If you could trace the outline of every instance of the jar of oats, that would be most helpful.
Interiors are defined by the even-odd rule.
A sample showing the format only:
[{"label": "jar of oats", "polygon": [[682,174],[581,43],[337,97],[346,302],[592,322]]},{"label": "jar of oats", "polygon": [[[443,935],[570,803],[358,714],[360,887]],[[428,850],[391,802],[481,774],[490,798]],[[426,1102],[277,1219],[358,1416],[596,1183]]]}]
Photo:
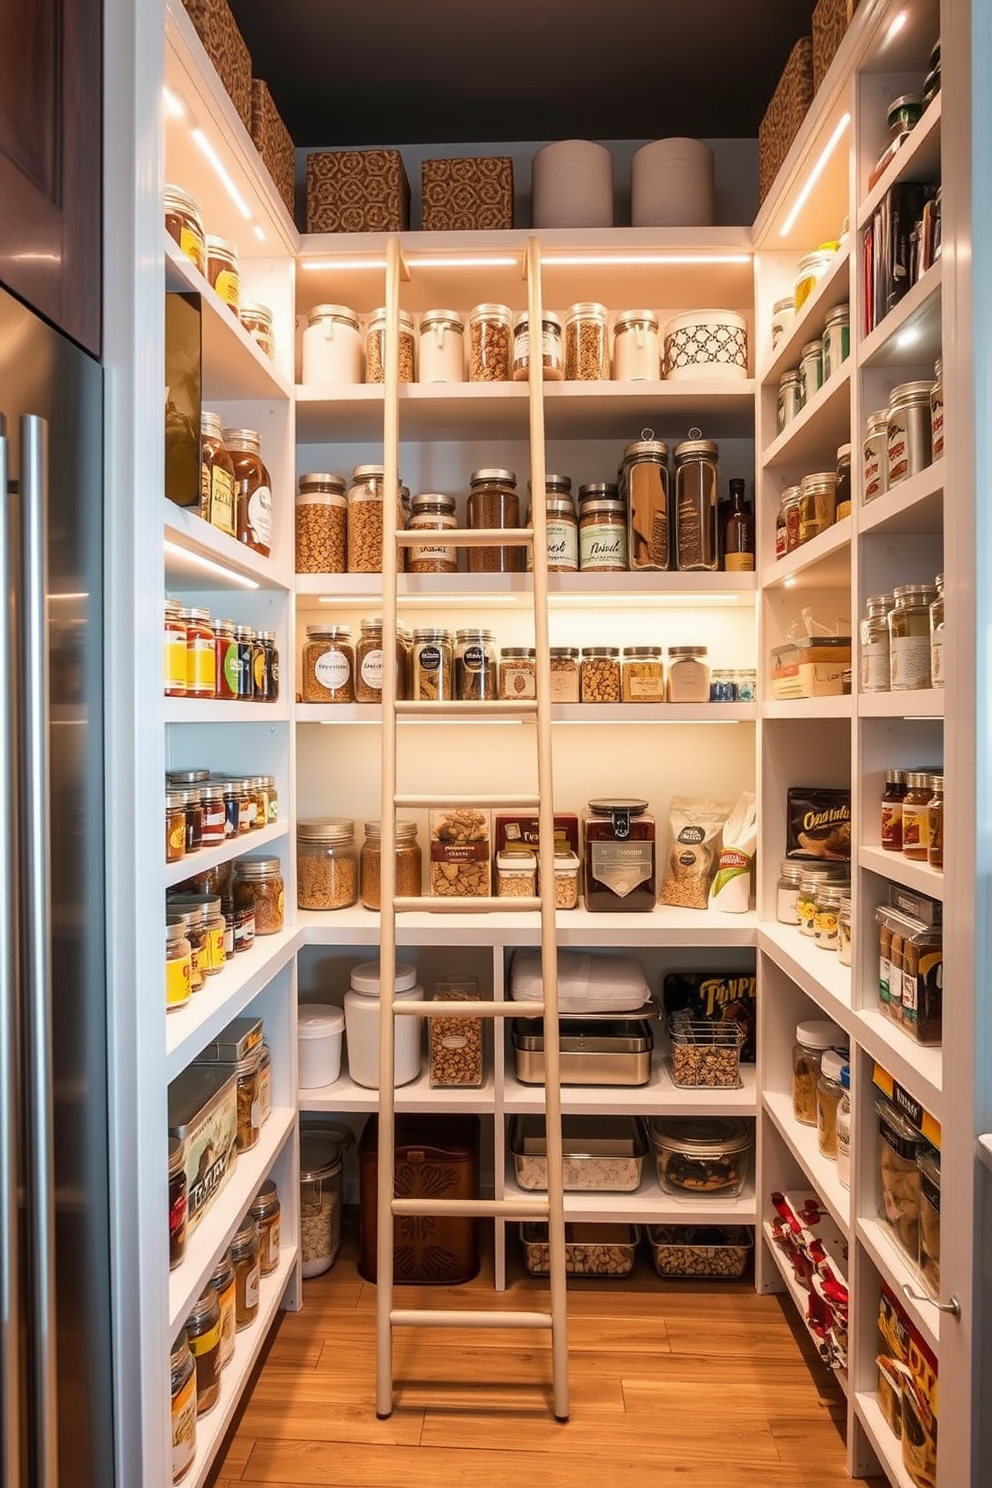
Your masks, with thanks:
[{"label": "jar of oats", "polygon": [[580,302],[569,307],[565,317],[565,380],[607,380],[610,374],[609,351],[608,312],[604,305],[594,302]]},{"label": "jar of oats", "polygon": [[[419,897],[422,892],[422,853],[417,838],[417,822],[403,818],[396,820],[394,857],[395,861],[395,894],[404,897]],[[361,849],[360,866],[360,896],[365,909],[378,911],[381,907],[381,821],[367,821],[365,825],[365,840]]]},{"label": "jar of oats", "polygon": [[302,695],[304,702],[323,702],[350,703],[355,701],[354,680],[354,652],[349,628],[341,625],[321,623],[307,626],[307,639],[304,647]]},{"label": "jar of oats", "polygon": [[352,819],[334,818],[300,820],[297,824],[297,904],[300,909],[327,910],[344,908],[356,904],[359,896],[359,870],[358,855],[354,840],[354,823]]}]

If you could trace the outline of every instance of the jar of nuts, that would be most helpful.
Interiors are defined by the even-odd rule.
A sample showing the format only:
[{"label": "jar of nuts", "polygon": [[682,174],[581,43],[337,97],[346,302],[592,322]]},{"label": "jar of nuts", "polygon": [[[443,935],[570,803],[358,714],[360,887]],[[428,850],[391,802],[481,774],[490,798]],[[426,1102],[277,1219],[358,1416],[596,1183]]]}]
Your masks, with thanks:
[{"label": "jar of nuts", "polygon": [[556,646],[550,648],[550,694],[552,702],[569,703],[578,703],[580,695],[579,674],[579,648],[571,646]]},{"label": "jar of nuts", "polygon": [[[369,320],[366,339],[366,367],[365,380],[367,384],[384,383],[385,365],[385,349],[387,318],[385,307],[381,307],[372,312]],[[415,378],[414,345],[414,321],[410,314],[401,310],[398,313],[399,335],[399,382],[413,382]]]},{"label": "jar of nuts", "polygon": [[297,902],[300,909],[329,910],[349,907],[357,902],[359,895],[359,873],[358,856],[354,841],[354,821],[344,818],[323,818],[297,821]]},{"label": "jar of nuts", "polygon": [[579,302],[569,307],[565,317],[565,380],[606,380],[610,376],[608,322],[608,313],[605,306],[596,302]]},{"label": "jar of nuts", "polygon": [[491,631],[479,629],[461,629],[456,632],[455,661],[455,694],[458,701],[483,701],[495,699],[498,693],[495,635]]},{"label": "jar of nuts", "polygon": [[329,473],[308,473],[300,477],[295,512],[296,573],[344,573],[347,569],[347,482],[343,476]]},{"label": "jar of nuts", "polygon": [[[407,525],[410,530],[444,531],[457,528],[454,496],[438,493],[421,493],[412,498],[412,513]],[[432,543],[409,548],[408,553],[407,570],[411,573],[457,573],[457,549],[437,543]]]},{"label": "jar of nuts", "polygon": [[[483,1027],[480,1019],[473,1017],[439,1016],[429,1018],[429,1079],[432,1088],[458,1087],[477,1088],[483,1084]],[[434,997],[438,1001],[477,1001],[480,997],[477,978],[454,976],[437,980]]]},{"label": "jar of nuts", "polygon": [[592,646],[582,648],[580,680],[580,698],[582,703],[613,703],[621,701],[621,669],[619,648],[614,646]]},{"label": "jar of nuts", "polygon": [[[516,473],[505,469],[487,468],[472,471],[467,511],[468,527],[473,530],[486,529],[517,529],[520,525],[520,507],[516,489]],[[473,573],[502,572],[522,572],[524,567],[524,549],[519,547],[482,546],[468,548],[468,571]]]},{"label": "jar of nuts", "polygon": [[354,702],[354,652],[348,626],[321,623],[307,626],[307,639],[304,647],[302,696],[304,702],[324,702],[347,703]]},{"label": "jar of nuts", "polygon": [[453,697],[453,647],[450,633],[447,629],[428,627],[415,630],[413,640],[413,671],[412,700],[417,701],[450,701]]},{"label": "jar of nuts", "polygon": [[[397,819],[395,834],[395,894],[405,897],[420,897],[422,890],[422,854],[417,838],[417,822],[409,819]],[[381,906],[381,821],[368,821],[365,825],[365,840],[362,847],[360,862],[360,895],[363,906],[370,910],[379,910]]]},{"label": "jar of nuts", "polygon": [[481,303],[472,309],[469,319],[469,380],[473,383],[510,380],[512,316],[509,306],[493,303]]}]

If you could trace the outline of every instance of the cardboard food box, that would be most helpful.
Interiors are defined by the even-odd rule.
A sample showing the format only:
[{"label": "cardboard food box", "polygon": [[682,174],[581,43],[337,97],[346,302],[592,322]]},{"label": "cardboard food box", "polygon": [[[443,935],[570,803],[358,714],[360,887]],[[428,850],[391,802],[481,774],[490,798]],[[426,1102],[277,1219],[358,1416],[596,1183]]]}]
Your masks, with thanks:
[{"label": "cardboard food box", "polygon": [[186,1141],[185,1171],[188,1190],[187,1232],[190,1236],[232,1174],[237,1161],[237,1078],[233,1068],[222,1064],[194,1065],[190,1066],[170,1084],[168,1093],[169,1135]]},{"label": "cardboard food box", "polygon": [[774,698],[785,699],[842,695],[850,689],[850,673],[852,657],[851,637],[804,637],[772,649],[771,691]]},{"label": "cardboard food box", "polygon": [[431,810],[429,817],[430,847],[430,891],[432,895],[457,898],[488,897],[491,891],[491,854],[490,812],[475,808],[458,807],[448,810]]},{"label": "cardboard food box", "polygon": [[858,0],[817,0],[812,17],[812,56],[814,93],[818,90],[843,39],[857,6]]},{"label": "cardboard food box", "polygon": [[455,231],[471,230],[486,231],[512,228],[514,199],[512,158],[508,157],[467,157],[444,159],[424,159],[421,168],[422,198],[421,225],[424,230]]},{"label": "cardboard food box", "polygon": [[800,127],[803,123],[814,96],[812,36],[803,36],[795,44],[759,128],[759,201],[764,201]]},{"label": "cardboard food box", "polygon": [[292,138],[274,103],[267,84],[261,79],[253,78],[251,84],[251,137],[291,217],[295,211],[295,149]]},{"label": "cardboard food box", "polygon": [[247,130],[251,132],[252,116],[252,63],[251,56],[227,0],[184,0],[184,5],[206,51]]},{"label": "cardboard food box", "polygon": [[306,190],[306,232],[394,232],[409,229],[410,187],[400,152],[395,149],[381,149],[313,152],[307,155]]}]

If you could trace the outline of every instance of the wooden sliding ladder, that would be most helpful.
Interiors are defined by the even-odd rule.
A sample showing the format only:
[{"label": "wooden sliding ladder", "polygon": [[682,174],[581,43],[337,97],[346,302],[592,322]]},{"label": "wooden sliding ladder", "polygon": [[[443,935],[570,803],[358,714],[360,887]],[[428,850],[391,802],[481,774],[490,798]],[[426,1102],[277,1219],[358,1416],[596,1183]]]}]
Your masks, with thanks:
[{"label": "wooden sliding ladder", "polygon": [[[533,608],[536,656],[536,700],[525,704],[411,702],[397,701],[394,638],[396,632],[398,551],[439,541],[435,531],[398,531],[399,357],[398,320],[402,260],[398,238],[387,241],[384,418],[382,769],[381,780],[381,974],[377,1204],[377,1347],[376,1412],[383,1419],[393,1410],[393,1329],[397,1327],[489,1327],[551,1330],[553,1414],[557,1420],[567,1421],[569,1410],[554,858],[554,837],[547,588],[543,383],[539,333],[531,337],[529,396],[533,530],[460,530],[444,532],[445,546],[510,546],[533,547]],[[544,1018],[547,1194],[508,1199],[440,1200],[395,1198],[394,1016],[399,1015],[499,1018],[511,1016]],[[443,805],[535,809],[539,819],[539,898],[509,900],[513,908],[540,912],[543,1002],[395,1001],[396,914],[403,911],[468,912],[507,910],[508,901],[495,898],[397,897],[395,867],[396,810]],[[546,1221],[548,1228],[550,1258],[549,1311],[406,1309],[394,1307],[394,1217],[443,1214],[463,1217]],[[397,792],[397,719],[404,715],[488,715],[507,710],[534,714],[537,755],[536,795],[495,795],[484,792],[456,800]],[[542,320],[539,246],[530,238],[524,262],[530,327],[540,327]]]}]

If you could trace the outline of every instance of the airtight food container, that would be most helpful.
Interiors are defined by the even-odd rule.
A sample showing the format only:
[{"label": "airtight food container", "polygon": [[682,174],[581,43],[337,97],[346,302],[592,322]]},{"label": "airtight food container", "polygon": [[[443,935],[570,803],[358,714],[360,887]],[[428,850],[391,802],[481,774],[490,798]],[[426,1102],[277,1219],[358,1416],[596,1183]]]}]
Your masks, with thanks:
[{"label": "airtight food container", "polygon": [[676,1225],[652,1225],[647,1228],[647,1237],[655,1270],[659,1276],[673,1278],[738,1279],[745,1273],[753,1247],[753,1231],[744,1226]]},{"label": "airtight food container", "polygon": [[340,1076],[345,1020],[343,1009],[332,1005],[315,1004],[299,1007],[297,1033],[298,1041],[298,1081],[300,1089],[313,1089],[333,1084]]},{"label": "airtight food container", "polygon": [[[560,1076],[562,1085],[605,1086],[637,1086],[649,1082],[654,1033],[646,1019],[562,1017],[560,1021]],[[513,1019],[511,1032],[517,1078],[523,1083],[543,1084],[545,1079],[544,1031],[542,1019]]]},{"label": "airtight food container", "polygon": [[[629,1275],[633,1268],[639,1239],[639,1228],[633,1224],[565,1223],[566,1274],[575,1276],[622,1277]],[[550,1267],[550,1253],[547,1224],[526,1221],[520,1228],[526,1268],[532,1275],[548,1275]]]},{"label": "airtight food container", "polygon": [[736,1118],[680,1117],[652,1117],[649,1122],[649,1135],[655,1152],[659,1184],[663,1191],[672,1195],[693,1198],[710,1195],[721,1198],[735,1197],[742,1193],[749,1173],[753,1134],[752,1128],[744,1121]]},{"label": "airtight food container", "polygon": [[[644,1124],[639,1118],[608,1116],[564,1116],[562,1122],[563,1159],[562,1170],[563,1189],[570,1191],[633,1192],[639,1187],[643,1163],[648,1147]],[[539,1115],[514,1116],[510,1126],[509,1144],[514,1160],[516,1181],[523,1190],[547,1191],[547,1148],[545,1118]]]}]

